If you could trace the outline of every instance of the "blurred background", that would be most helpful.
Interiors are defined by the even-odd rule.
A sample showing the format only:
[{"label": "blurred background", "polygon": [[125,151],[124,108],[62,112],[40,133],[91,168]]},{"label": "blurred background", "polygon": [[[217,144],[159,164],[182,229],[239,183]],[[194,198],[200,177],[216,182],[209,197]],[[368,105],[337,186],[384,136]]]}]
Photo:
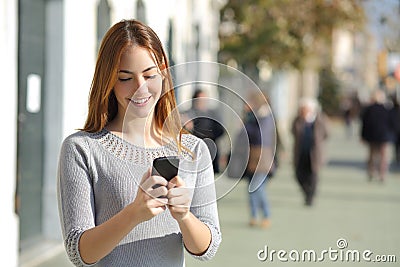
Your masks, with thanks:
[{"label": "blurred background", "polygon": [[[298,191],[291,189],[291,146],[290,125],[297,111],[298,99],[302,97],[315,97],[332,122],[331,151],[340,157],[343,150],[337,148],[344,144],[345,155],[355,155],[347,163],[359,168],[357,174],[352,174],[363,184],[365,154],[358,138],[358,128],[354,130],[353,146],[346,142],[351,138],[341,131],[343,115],[352,107],[352,118],[357,128],[360,109],[369,102],[370,92],[379,88],[394,101],[400,99],[400,0],[194,0],[2,0],[0,4],[0,73],[4,94],[0,108],[3,120],[1,133],[3,148],[1,165],[3,172],[0,189],[0,223],[3,239],[0,251],[4,266],[37,266],[63,252],[57,207],[56,176],[59,149],[62,139],[84,125],[87,109],[87,101],[98,48],[104,34],[112,24],[125,18],[136,18],[146,23],[156,31],[167,50],[171,65],[194,61],[208,61],[222,63],[239,70],[251,78],[268,97],[274,114],[280,138],[283,160],[281,175],[289,178],[275,181],[282,184],[285,192],[276,197]],[[389,196],[391,205],[388,214],[398,214],[400,203],[399,187],[392,192],[382,191],[380,197]],[[229,104],[231,96],[225,91],[206,88],[211,96]],[[177,91],[178,103],[190,98],[194,89],[189,86]],[[236,80],[227,72],[214,73],[216,81],[235,84]],[[377,225],[378,229],[400,224],[399,215],[393,215],[385,225]],[[346,162],[340,161],[343,165],[337,164],[327,171],[333,177],[339,174]],[[222,230],[224,235],[224,223],[234,217],[227,209],[221,215]],[[399,252],[400,237],[395,235],[385,242],[398,245],[393,251]],[[226,224],[226,235],[237,230],[235,224]],[[400,186],[399,172],[391,172],[395,185]],[[245,192],[239,191],[238,201],[246,202]],[[234,127],[226,117],[226,128]],[[208,70],[197,69],[199,77]],[[220,151],[224,152],[223,138]],[[220,206],[224,208],[224,198]]]}]

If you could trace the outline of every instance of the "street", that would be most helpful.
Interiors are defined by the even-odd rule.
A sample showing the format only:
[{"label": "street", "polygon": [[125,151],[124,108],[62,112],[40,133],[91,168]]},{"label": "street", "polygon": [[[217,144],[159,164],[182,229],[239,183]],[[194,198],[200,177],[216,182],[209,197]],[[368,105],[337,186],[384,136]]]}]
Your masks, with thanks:
[{"label": "street", "polygon": [[[376,180],[368,182],[365,167],[366,149],[355,132],[353,137],[347,138],[342,124],[334,121],[331,128],[330,137],[327,143],[327,163],[321,171],[315,203],[312,207],[305,206],[298,186],[292,173],[290,149],[286,152],[275,177],[267,184],[267,188],[271,211],[271,226],[267,229],[248,227],[249,212],[247,194],[247,181],[241,181],[234,189],[219,200],[218,204],[223,240],[218,252],[214,259],[208,262],[200,262],[186,254],[186,266],[310,266],[310,261],[315,261],[317,265],[364,266],[367,261],[371,261],[370,266],[376,266],[378,261],[393,261],[380,264],[384,266],[398,266],[400,261],[400,170],[392,168],[384,184]],[[60,267],[70,266],[64,252],[37,266],[43,267],[54,266]],[[220,184],[230,183],[229,178],[219,176]]]}]

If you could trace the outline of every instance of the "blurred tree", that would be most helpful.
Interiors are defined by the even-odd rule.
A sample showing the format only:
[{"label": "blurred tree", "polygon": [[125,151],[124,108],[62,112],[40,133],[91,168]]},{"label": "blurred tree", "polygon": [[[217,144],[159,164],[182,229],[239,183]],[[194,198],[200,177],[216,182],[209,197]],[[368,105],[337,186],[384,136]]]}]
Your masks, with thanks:
[{"label": "blurred tree", "polygon": [[[301,70],[312,61],[318,69],[321,65],[330,67],[330,46],[333,29],[337,27],[356,30],[361,28],[364,23],[365,15],[359,0],[228,0],[226,5],[221,9],[220,48],[220,61],[226,63],[230,60],[235,60],[244,70],[253,68],[261,60],[265,60],[275,69],[290,67]],[[322,63],[320,58],[325,59]]]},{"label": "blurred tree", "polygon": [[324,112],[329,115],[334,115],[338,116],[342,114],[340,114],[340,101],[339,92],[340,86],[339,82],[331,68],[322,68],[319,74],[320,78],[319,79],[319,86],[320,90],[319,94],[318,99]]}]

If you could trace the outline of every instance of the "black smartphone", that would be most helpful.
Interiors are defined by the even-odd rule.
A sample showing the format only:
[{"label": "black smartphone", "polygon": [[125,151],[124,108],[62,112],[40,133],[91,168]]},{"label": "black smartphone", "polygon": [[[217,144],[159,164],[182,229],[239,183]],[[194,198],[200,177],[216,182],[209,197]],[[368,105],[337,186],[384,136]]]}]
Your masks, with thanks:
[{"label": "black smartphone", "polygon": [[158,175],[163,177],[168,181],[169,181],[175,177],[178,173],[179,161],[179,157],[177,156],[164,156],[166,157],[161,157],[153,159],[152,175]]}]

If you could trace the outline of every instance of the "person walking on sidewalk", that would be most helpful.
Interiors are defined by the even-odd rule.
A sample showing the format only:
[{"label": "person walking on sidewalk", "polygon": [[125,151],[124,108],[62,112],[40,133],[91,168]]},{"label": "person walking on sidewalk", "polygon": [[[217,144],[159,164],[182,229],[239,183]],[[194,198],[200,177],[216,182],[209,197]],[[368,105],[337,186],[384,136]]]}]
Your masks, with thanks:
[{"label": "person walking on sidewalk", "polygon": [[213,109],[209,108],[210,98],[204,89],[197,88],[193,94],[192,99],[192,106],[190,110],[183,114],[183,116],[187,117],[188,122],[185,123],[185,128],[194,135],[204,140],[208,146],[213,160],[213,168],[215,173],[220,173],[219,159],[220,161],[220,154],[217,140],[224,135],[225,131],[222,125],[222,119],[217,109]]},{"label": "person walking on sidewalk", "polygon": [[261,220],[260,227],[265,228],[270,227],[270,210],[266,187],[267,181],[273,174],[276,167],[274,164],[274,155],[276,148],[276,133],[274,119],[270,108],[262,91],[249,93],[248,102],[244,109],[244,124],[247,134],[250,147],[249,152],[249,157],[245,175],[249,182],[249,192],[250,214],[251,218],[249,224],[251,226],[259,225],[258,220],[258,215],[261,211]]},{"label": "person walking on sidewalk", "polygon": [[304,98],[300,100],[298,114],[293,121],[292,126],[292,133],[294,138],[293,159],[295,175],[304,195],[305,201],[305,205],[310,206],[313,204],[318,181],[319,169],[323,162],[323,146],[324,140],[328,138],[327,121],[324,115],[319,110],[319,106],[316,99],[312,98]]},{"label": "person walking on sidewalk", "polygon": [[394,146],[393,152],[394,150],[393,162],[396,168],[400,168],[400,104],[398,99],[399,98],[394,96],[393,99],[393,106],[390,111],[390,115],[393,128],[393,148]]},{"label": "person walking on sidewalk", "polygon": [[391,138],[393,134],[392,123],[389,111],[385,106],[386,97],[384,92],[378,88],[371,94],[371,103],[364,110],[361,116],[361,137],[368,147],[368,155],[367,164],[368,180],[371,181],[374,177],[377,170],[379,179],[382,183],[385,179],[388,168],[388,151]]},{"label": "person walking on sidewalk", "polygon": [[[168,61],[159,39],[154,31],[146,25],[136,20],[124,20],[113,25],[105,35],[100,48],[90,93],[88,116],[83,129],[67,137],[63,142],[60,154],[58,172],[58,193],[60,220],[66,251],[71,261],[77,266],[111,266],[115,267],[142,266],[185,266],[184,249],[195,258],[202,260],[211,259],[215,254],[221,241],[212,163],[206,144],[200,139],[190,134],[183,134],[174,96],[171,74],[168,68]],[[160,156],[177,156],[180,160],[178,174],[168,182],[165,178],[151,173],[152,161]]]}]

